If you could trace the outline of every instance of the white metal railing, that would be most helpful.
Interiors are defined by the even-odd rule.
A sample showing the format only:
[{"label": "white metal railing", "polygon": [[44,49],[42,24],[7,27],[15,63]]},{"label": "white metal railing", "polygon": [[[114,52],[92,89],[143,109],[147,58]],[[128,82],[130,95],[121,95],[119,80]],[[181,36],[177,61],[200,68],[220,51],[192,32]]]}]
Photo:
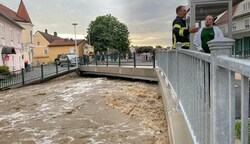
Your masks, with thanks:
[{"label": "white metal railing", "polygon": [[235,144],[235,73],[239,73],[241,77],[241,138],[240,142],[243,144],[248,144],[248,128],[249,94],[249,90],[250,64],[242,60],[236,59],[231,57],[231,50],[235,40],[225,38],[209,41],[209,46],[212,54],[207,54],[194,51],[181,49],[181,44],[178,44],[176,50],[163,50],[160,52],[156,53],[157,66],[167,78],[169,84],[175,95],[180,108],[183,113],[193,139],[194,143],[205,144]]}]

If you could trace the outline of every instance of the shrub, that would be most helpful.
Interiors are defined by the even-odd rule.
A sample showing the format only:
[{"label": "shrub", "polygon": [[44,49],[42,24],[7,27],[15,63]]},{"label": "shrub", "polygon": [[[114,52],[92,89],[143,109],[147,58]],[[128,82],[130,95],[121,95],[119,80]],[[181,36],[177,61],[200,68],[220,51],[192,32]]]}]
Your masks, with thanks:
[{"label": "shrub", "polygon": [[[240,139],[241,137],[241,121],[236,121],[235,126],[235,133],[236,139]],[[250,121],[248,121],[248,143],[250,144]]]},{"label": "shrub", "polygon": [[9,72],[9,67],[5,66],[0,66],[0,73],[4,73]]}]

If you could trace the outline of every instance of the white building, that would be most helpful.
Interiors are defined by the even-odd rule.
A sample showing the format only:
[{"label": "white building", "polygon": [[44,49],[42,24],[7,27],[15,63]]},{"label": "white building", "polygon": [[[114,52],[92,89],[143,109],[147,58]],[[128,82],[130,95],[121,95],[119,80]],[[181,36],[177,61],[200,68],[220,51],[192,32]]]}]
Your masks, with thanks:
[{"label": "white building", "polygon": [[[233,16],[232,31],[232,35],[235,40],[236,40],[235,45],[235,51],[232,52],[236,54],[237,55],[244,57],[250,56],[250,0],[245,0],[233,7]],[[216,24],[223,32],[226,37],[228,33],[228,23],[227,25],[228,19],[228,14],[226,11],[216,22]]]}]

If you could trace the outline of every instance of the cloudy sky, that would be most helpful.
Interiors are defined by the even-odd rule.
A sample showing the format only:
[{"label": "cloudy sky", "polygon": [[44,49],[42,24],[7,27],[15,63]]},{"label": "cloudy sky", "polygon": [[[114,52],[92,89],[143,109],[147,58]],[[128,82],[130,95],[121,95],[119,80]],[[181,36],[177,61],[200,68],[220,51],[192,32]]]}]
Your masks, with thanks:
[{"label": "cloudy sky", "polygon": [[[72,23],[78,23],[77,28],[77,32],[78,38],[82,38],[86,34],[89,23],[94,20],[98,16],[109,14],[116,17],[121,22],[127,25],[130,33],[130,38],[132,42],[132,45],[149,45],[153,46],[160,45],[165,47],[171,45],[171,26],[172,22],[175,17],[175,8],[179,5],[186,5],[188,0],[71,0],[73,1],[65,0],[23,0],[30,17],[34,25],[35,25],[33,31],[35,32],[38,30],[43,31],[48,28],[48,32],[52,34],[56,31],[60,37],[74,37],[74,28]],[[20,1],[21,0],[1,0],[0,4],[1,3],[14,11],[17,11]]]}]

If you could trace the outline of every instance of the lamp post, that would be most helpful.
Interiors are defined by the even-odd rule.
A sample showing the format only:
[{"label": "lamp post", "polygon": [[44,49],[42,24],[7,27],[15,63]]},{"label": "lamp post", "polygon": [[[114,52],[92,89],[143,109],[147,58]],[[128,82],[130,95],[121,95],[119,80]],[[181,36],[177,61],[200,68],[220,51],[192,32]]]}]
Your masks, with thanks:
[{"label": "lamp post", "polygon": [[89,39],[89,45],[91,45],[90,40],[90,31],[88,35]]},{"label": "lamp post", "polygon": [[74,26],[75,38],[75,48],[76,62],[76,67],[78,67],[78,63],[77,52],[77,47],[76,34],[76,26],[79,24],[76,23],[71,24]]}]

